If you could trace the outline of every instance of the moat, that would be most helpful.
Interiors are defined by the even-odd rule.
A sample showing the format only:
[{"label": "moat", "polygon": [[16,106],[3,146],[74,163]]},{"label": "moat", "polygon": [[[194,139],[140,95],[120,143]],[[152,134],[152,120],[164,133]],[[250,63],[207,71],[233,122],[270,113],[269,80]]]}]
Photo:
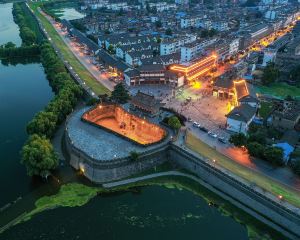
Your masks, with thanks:
[{"label": "moat", "polygon": [[[200,236],[204,239],[248,239],[247,227],[221,212],[217,206],[213,206],[205,200],[205,190],[202,197],[189,191],[175,188],[159,186],[147,186],[138,189],[133,193],[128,192],[96,197],[83,207],[69,208],[60,208],[42,213],[31,220],[13,227],[0,235],[0,239],[94,239],[98,238],[109,239],[189,239],[196,239]],[[0,108],[1,112],[0,125],[0,158],[2,165],[0,179],[2,183],[0,188],[1,192],[0,207],[18,198],[33,195],[35,189],[43,187],[44,183],[36,179],[32,179],[26,175],[26,168],[20,164],[20,150],[27,137],[25,129],[27,122],[49,102],[54,95],[44,73],[42,65],[35,59],[36,63],[9,65],[0,63]],[[10,40],[17,45],[21,44],[18,29],[11,15],[12,3],[7,4],[0,4],[0,45]],[[6,29],[10,29],[9,34]],[[4,217],[1,212],[0,217]]]}]

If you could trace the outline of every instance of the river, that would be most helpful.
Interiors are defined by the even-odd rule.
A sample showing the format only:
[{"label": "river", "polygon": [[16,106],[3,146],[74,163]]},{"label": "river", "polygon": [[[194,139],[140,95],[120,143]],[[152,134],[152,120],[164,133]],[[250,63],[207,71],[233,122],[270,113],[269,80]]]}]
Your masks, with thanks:
[{"label": "river", "polygon": [[[0,239],[10,240],[19,239],[27,240],[38,239],[138,239],[211,239],[223,240],[232,239],[244,240],[248,238],[246,227],[230,217],[224,215],[215,207],[210,206],[203,198],[189,191],[157,186],[148,186],[139,189],[135,194],[129,192],[105,196],[98,196],[82,207],[68,208],[60,208],[39,214],[29,221],[18,225],[0,235]],[[0,176],[0,206],[12,201],[18,197],[30,195],[35,188],[44,184],[39,181],[34,180],[26,175],[25,167],[20,164],[20,150],[27,137],[25,129],[26,125],[31,118],[49,102],[53,95],[40,63],[8,65],[0,64],[0,159],[1,163]],[[0,21],[1,25],[0,30],[0,43],[11,41],[20,46],[19,31],[11,16],[12,4],[0,4]],[[11,35],[3,34],[7,32]]]},{"label": "river", "polygon": [[[20,151],[23,144],[27,137],[25,129],[26,125],[38,111],[42,109],[49,101],[54,96],[45,75],[42,65],[40,63],[10,65],[7,66],[0,63],[0,111],[1,115],[0,120],[0,159],[1,163],[0,186],[0,207],[9,202],[31,191],[40,181],[34,181],[26,175],[26,171],[23,165],[20,164]],[[0,4],[0,43],[4,43],[10,41],[18,45],[22,44],[19,35],[19,28],[13,21],[11,12],[12,8],[12,3]]]}]

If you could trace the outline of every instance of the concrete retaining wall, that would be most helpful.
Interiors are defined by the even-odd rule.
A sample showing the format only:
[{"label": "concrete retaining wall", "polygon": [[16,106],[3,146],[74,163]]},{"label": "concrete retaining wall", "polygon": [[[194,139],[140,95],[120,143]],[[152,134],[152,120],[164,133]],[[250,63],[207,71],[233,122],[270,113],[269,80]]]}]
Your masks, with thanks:
[{"label": "concrete retaining wall", "polygon": [[179,147],[172,145],[170,148],[169,153],[170,161],[187,170],[195,174],[205,182],[209,184],[215,192],[231,202],[233,204],[242,209],[246,212],[262,221],[273,228],[278,230],[291,239],[300,239],[300,217],[299,215],[284,208],[279,204],[270,200],[270,199],[263,195],[258,193],[248,186],[238,181],[207,163],[202,159],[193,155]]}]

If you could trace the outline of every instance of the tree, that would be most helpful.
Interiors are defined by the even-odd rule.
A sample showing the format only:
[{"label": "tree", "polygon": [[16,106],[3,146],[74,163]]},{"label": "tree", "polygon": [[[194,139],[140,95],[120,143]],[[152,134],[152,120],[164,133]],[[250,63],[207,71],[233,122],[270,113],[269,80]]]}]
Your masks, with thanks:
[{"label": "tree", "polygon": [[169,118],[168,121],[168,125],[172,128],[177,132],[181,127],[181,124],[177,116],[173,116]]},{"label": "tree", "polygon": [[139,157],[139,153],[135,151],[131,151],[130,154],[130,159],[134,161],[136,161]]},{"label": "tree", "polygon": [[30,122],[29,122],[26,128],[27,132],[29,135],[33,134],[37,134],[41,136],[44,135],[50,138],[51,137],[52,137],[55,131],[57,122],[57,117],[55,113],[51,112],[40,111]]},{"label": "tree", "polygon": [[108,48],[108,52],[112,54],[116,53],[115,52],[115,50],[113,46],[113,45],[110,44]]},{"label": "tree", "polygon": [[111,99],[114,101],[123,104],[127,102],[130,98],[129,94],[127,90],[122,83],[117,83],[119,84],[115,85],[113,92],[112,90]]},{"label": "tree", "polygon": [[155,57],[159,55],[159,51],[155,49],[154,51],[153,49],[153,56]]},{"label": "tree", "polygon": [[300,175],[300,160],[295,161],[292,165],[292,170],[298,175]]},{"label": "tree", "polygon": [[242,133],[237,133],[239,134],[235,134],[230,137],[229,142],[233,144],[238,147],[245,146],[247,142],[247,137]]},{"label": "tree", "polygon": [[213,29],[209,30],[208,35],[210,37],[212,37],[216,35],[217,34],[217,30],[212,28]]},{"label": "tree", "polygon": [[4,48],[14,48],[17,46],[12,42],[7,42],[4,46]]},{"label": "tree", "polygon": [[297,65],[297,66],[293,68],[290,72],[290,76],[289,76],[291,80],[295,81],[298,87],[299,85],[300,87],[300,65]]},{"label": "tree", "polygon": [[265,68],[263,72],[262,81],[263,84],[266,85],[270,85],[270,84],[275,82],[279,76],[279,71],[276,67],[274,63],[270,62],[269,62]]},{"label": "tree", "polygon": [[44,137],[41,137],[36,134],[30,136],[27,142],[22,149],[22,158],[21,162],[26,166],[28,175],[31,176],[35,175],[45,177],[49,175],[51,170],[55,169],[58,165],[58,158],[49,140]]},{"label": "tree", "polygon": [[168,28],[165,33],[167,35],[171,36],[173,34],[171,29],[169,28]]},{"label": "tree", "polygon": [[264,149],[265,149],[263,145],[257,142],[251,142],[247,144],[248,153],[252,156],[255,157],[259,158],[263,158],[264,156]]},{"label": "tree", "polygon": [[209,31],[205,29],[204,28],[201,32],[200,37],[203,38],[207,38],[209,35]]},{"label": "tree", "polygon": [[162,26],[162,22],[159,20],[155,22],[156,29],[157,28],[161,28]]},{"label": "tree", "polygon": [[258,131],[249,135],[248,142],[255,142],[265,145],[263,144],[267,144],[266,143],[267,134],[265,130],[261,130],[259,131]]},{"label": "tree", "polygon": [[275,165],[283,165],[283,150],[281,148],[275,147],[267,147],[264,152],[264,158],[269,162]]},{"label": "tree", "polygon": [[151,12],[151,8],[148,1],[146,4],[146,9],[149,14]]}]

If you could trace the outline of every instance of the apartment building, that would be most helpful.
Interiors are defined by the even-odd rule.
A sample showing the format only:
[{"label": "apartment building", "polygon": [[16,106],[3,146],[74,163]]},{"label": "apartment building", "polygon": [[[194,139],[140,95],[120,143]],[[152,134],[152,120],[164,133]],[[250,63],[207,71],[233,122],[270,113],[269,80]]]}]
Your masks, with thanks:
[{"label": "apartment building", "polygon": [[209,46],[217,41],[217,38],[211,38],[209,39],[202,39],[185,45],[181,47],[181,57],[180,59],[181,63],[185,63],[190,61],[197,57],[200,54],[204,52],[205,48],[205,47]]},{"label": "apartment building", "polygon": [[180,48],[186,44],[194,42],[197,38],[196,34],[188,34],[190,35],[185,35],[177,38],[173,38],[163,39],[163,40],[160,45],[160,55],[166,55],[181,51],[180,50]]},{"label": "apartment building", "polygon": [[183,29],[187,28],[194,27],[198,28],[200,25],[200,23],[202,19],[203,18],[195,16],[191,17],[193,16],[187,16],[189,17],[184,17],[180,19],[180,27]]}]

